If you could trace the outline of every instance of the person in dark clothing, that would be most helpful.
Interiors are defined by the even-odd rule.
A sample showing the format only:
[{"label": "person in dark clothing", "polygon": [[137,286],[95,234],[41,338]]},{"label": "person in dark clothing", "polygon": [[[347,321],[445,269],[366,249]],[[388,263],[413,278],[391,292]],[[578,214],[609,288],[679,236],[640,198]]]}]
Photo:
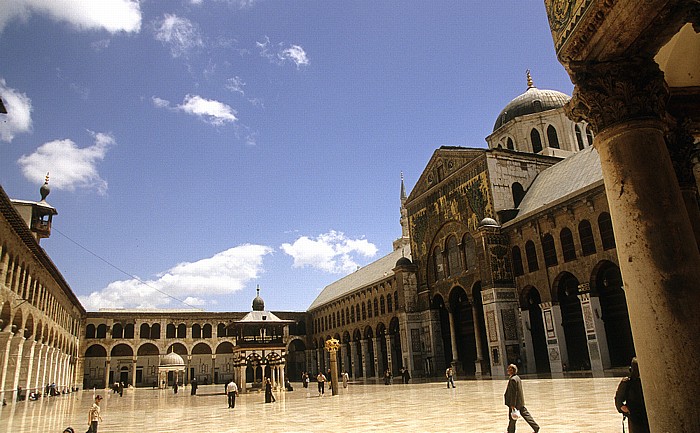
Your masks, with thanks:
[{"label": "person in dark clothing", "polygon": [[410,374],[407,368],[404,368],[402,372],[402,376],[403,382],[404,384],[408,384],[411,378]]},{"label": "person in dark clothing", "polygon": [[118,392],[121,398],[123,395],[124,386],[123,382],[119,382],[118,387]]},{"label": "person in dark clothing", "polygon": [[643,394],[637,359],[633,358],[631,364],[629,376],[622,379],[617,389],[614,400],[617,410],[627,418],[630,433],[648,433],[650,432],[648,419]]},{"label": "person in dark clothing", "polygon": [[176,379],[173,384],[173,390],[174,394],[177,394],[178,392],[178,384]]},{"label": "person in dark clothing", "polygon": [[509,422],[507,430],[508,433],[514,433],[516,429],[516,424],[517,418],[513,419],[511,413],[516,409],[520,412],[520,416],[531,426],[535,433],[536,433],[541,429],[532,417],[525,406],[524,396],[521,379],[517,374],[518,370],[517,366],[513,364],[510,364],[507,370],[509,375],[509,379],[506,391],[504,395],[505,405],[508,406],[508,418]]},{"label": "person in dark clothing", "polygon": [[269,403],[277,401],[276,400],[272,392],[272,387],[271,382],[269,378],[267,378],[265,382],[265,403]]},{"label": "person in dark clothing", "polygon": [[190,383],[191,387],[191,395],[196,395],[198,385],[197,383],[197,379],[193,377]]}]

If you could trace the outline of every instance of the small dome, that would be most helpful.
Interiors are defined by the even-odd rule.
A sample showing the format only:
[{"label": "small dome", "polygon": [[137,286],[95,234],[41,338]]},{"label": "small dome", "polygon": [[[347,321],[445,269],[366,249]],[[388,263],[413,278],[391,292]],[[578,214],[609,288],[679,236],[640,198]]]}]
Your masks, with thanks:
[{"label": "small dome", "polygon": [[160,366],[176,366],[185,365],[183,358],[175,352],[170,352],[163,357],[160,362]]},{"label": "small dome", "polygon": [[500,227],[500,226],[496,220],[492,218],[488,217],[486,217],[479,223],[479,227]]},{"label": "small dome", "polygon": [[533,86],[527,89],[524,93],[518,96],[508,103],[498,116],[493,129],[494,132],[510,121],[521,116],[546,111],[563,107],[571,98],[567,95],[559,91],[540,89]]},{"label": "small dome", "polygon": [[260,290],[258,285],[257,290],[257,295],[254,299],[252,303],[252,307],[253,311],[264,311],[265,307],[264,300],[259,296],[259,292]]},{"label": "small dome", "polygon": [[405,257],[401,257],[396,263],[396,266],[394,267],[412,266],[412,264],[411,260]]}]

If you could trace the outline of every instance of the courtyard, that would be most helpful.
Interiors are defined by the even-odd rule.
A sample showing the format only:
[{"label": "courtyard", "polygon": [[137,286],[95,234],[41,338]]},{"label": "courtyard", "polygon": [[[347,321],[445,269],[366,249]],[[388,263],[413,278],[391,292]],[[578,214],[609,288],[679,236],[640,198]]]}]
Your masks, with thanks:
[{"label": "courtyard", "polygon": [[[191,396],[189,387],[180,388],[178,395],[171,390],[127,389],[122,397],[111,392],[97,391],[105,397],[101,404],[103,420],[98,429],[102,433],[157,433],[188,431],[283,432],[504,432],[507,426],[506,409],[502,401],[507,380],[457,380],[455,389],[449,389],[441,382],[384,385],[351,383],[347,389],[340,387],[338,396],[332,397],[328,388],[324,397],[319,398],[314,381],[308,390],[295,382],[293,392],[275,392],[277,402],[265,405],[263,393],[240,394],[235,409],[228,409],[223,385],[199,386],[197,396]],[[544,433],[555,432],[611,433],[621,431],[621,416],[615,412],[613,398],[619,377],[544,379],[524,376],[523,381],[527,406]],[[62,432],[66,426],[71,426],[78,432],[86,431],[88,409],[92,403],[93,390],[88,390],[61,396],[11,404],[0,409],[0,431],[18,433],[41,432]],[[531,432],[526,423],[518,421],[518,432]]]}]

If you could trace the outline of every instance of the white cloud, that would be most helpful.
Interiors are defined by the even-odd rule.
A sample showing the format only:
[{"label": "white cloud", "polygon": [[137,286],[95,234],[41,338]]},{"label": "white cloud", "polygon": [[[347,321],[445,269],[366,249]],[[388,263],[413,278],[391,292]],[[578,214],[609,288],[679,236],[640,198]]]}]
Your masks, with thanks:
[{"label": "white cloud", "polygon": [[167,100],[153,96],[152,101],[155,107],[160,108],[167,108],[170,106],[170,102]]},{"label": "white cloud", "polygon": [[266,58],[272,62],[281,65],[287,62],[291,62],[295,64],[298,69],[301,66],[306,66],[310,63],[308,57],[304,49],[298,45],[290,45],[285,48],[284,43],[278,43],[277,45],[273,45],[270,41],[269,37],[266,36],[264,42],[256,42],[256,46],[258,47],[261,56]]},{"label": "white cloud", "polygon": [[90,44],[91,47],[94,51],[99,52],[104,50],[108,48],[111,43],[111,39],[104,39],[96,41],[95,41]]},{"label": "white cloud", "polygon": [[0,77],[0,95],[7,111],[7,114],[0,114],[0,140],[11,142],[17,133],[31,132],[32,126],[31,112],[32,108],[31,99],[24,94],[6,86],[6,81]]},{"label": "white cloud", "polygon": [[236,122],[235,110],[229,106],[219,101],[206,99],[196,95],[186,95],[182,104],[177,107],[180,111],[197,116],[204,121],[216,126],[220,126],[228,122]]},{"label": "white cloud", "polygon": [[141,15],[140,4],[138,0],[105,0],[95,1],[73,0],[6,0],[0,2],[0,33],[6,25],[14,19],[27,20],[33,14],[45,15],[58,22],[65,22],[80,30],[105,30],[111,33],[123,32],[139,32],[141,25]]},{"label": "white cloud", "polygon": [[245,85],[245,83],[240,77],[237,76],[230,78],[226,81],[226,83],[225,87],[229,90],[240,93],[242,95],[244,95],[244,91],[243,88]]},{"label": "white cloud", "polygon": [[100,308],[151,308],[184,307],[179,301],[168,296],[163,293],[184,301],[189,305],[200,306],[213,302],[207,298],[214,296],[229,295],[241,290],[251,281],[259,277],[263,270],[263,257],[274,252],[271,248],[261,245],[243,244],[216,254],[212,257],[193,262],[181,263],[152,279],[144,281],[136,278],[112,282],[105,288],[80,298],[81,303],[89,310],[96,310]]},{"label": "white cloud", "polygon": [[375,256],[378,250],[376,246],[365,239],[349,239],[341,232],[332,230],[327,233],[320,235],[314,239],[304,236],[299,237],[293,244],[285,243],[279,248],[294,259],[293,267],[297,268],[304,267],[310,267],[331,273],[348,273],[353,271],[359,266],[355,261],[355,256],[371,257]]},{"label": "white cloud", "polygon": [[294,62],[298,69],[300,65],[305,66],[309,64],[309,61],[305,51],[301,46],[297,45],[291,45],[290,47],[281,51],[278,55],[281,59],[286,60],[286,59],[290,60]]},{"label": "white cloud", "polygon": [[108,134],[91,132],[96,144],[85,148],[80,148],[70,139],[50,141],[42,145],[32,154],[21,156],[17,162],[20,166],[23,174],[28,180],[38,183],[43,181],[46,173],[50,173],[50,183],[52,188],[63,190],[73,191],[77,188],[86,189],[94,189],[100,194],[105,194],[107,190],[107,182],[101,178],[97,170],[97,163],[103,160],[109,147],[115,144],[114,138]]},{"label": "white cloud", "polygon": [[160,41],[169,46],[173,57],[185,56],[194,48],[203,46],[203,42],[196,25],[186,18],[179,17],[175,15],[165,14],[163,19],[154,23],[155,38]]}]

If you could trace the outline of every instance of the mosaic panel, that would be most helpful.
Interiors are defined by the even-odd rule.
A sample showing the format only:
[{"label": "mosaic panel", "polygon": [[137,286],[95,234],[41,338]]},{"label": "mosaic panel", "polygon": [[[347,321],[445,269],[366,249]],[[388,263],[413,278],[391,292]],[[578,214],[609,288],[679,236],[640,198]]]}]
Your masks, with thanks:
[{"label": "mosaic panel", "polygon": [[498,342],[498,337],[494,311],[488,311],[486,314],[487,324],[488,328],[489,340],[491,342]]},{"label": "mosaic panel", "polygon": [[506,340],[518,340],[517,329],[517,320],[515,310],[511,309],[505,309],[501,311],[502,318],[505,337]]}]

